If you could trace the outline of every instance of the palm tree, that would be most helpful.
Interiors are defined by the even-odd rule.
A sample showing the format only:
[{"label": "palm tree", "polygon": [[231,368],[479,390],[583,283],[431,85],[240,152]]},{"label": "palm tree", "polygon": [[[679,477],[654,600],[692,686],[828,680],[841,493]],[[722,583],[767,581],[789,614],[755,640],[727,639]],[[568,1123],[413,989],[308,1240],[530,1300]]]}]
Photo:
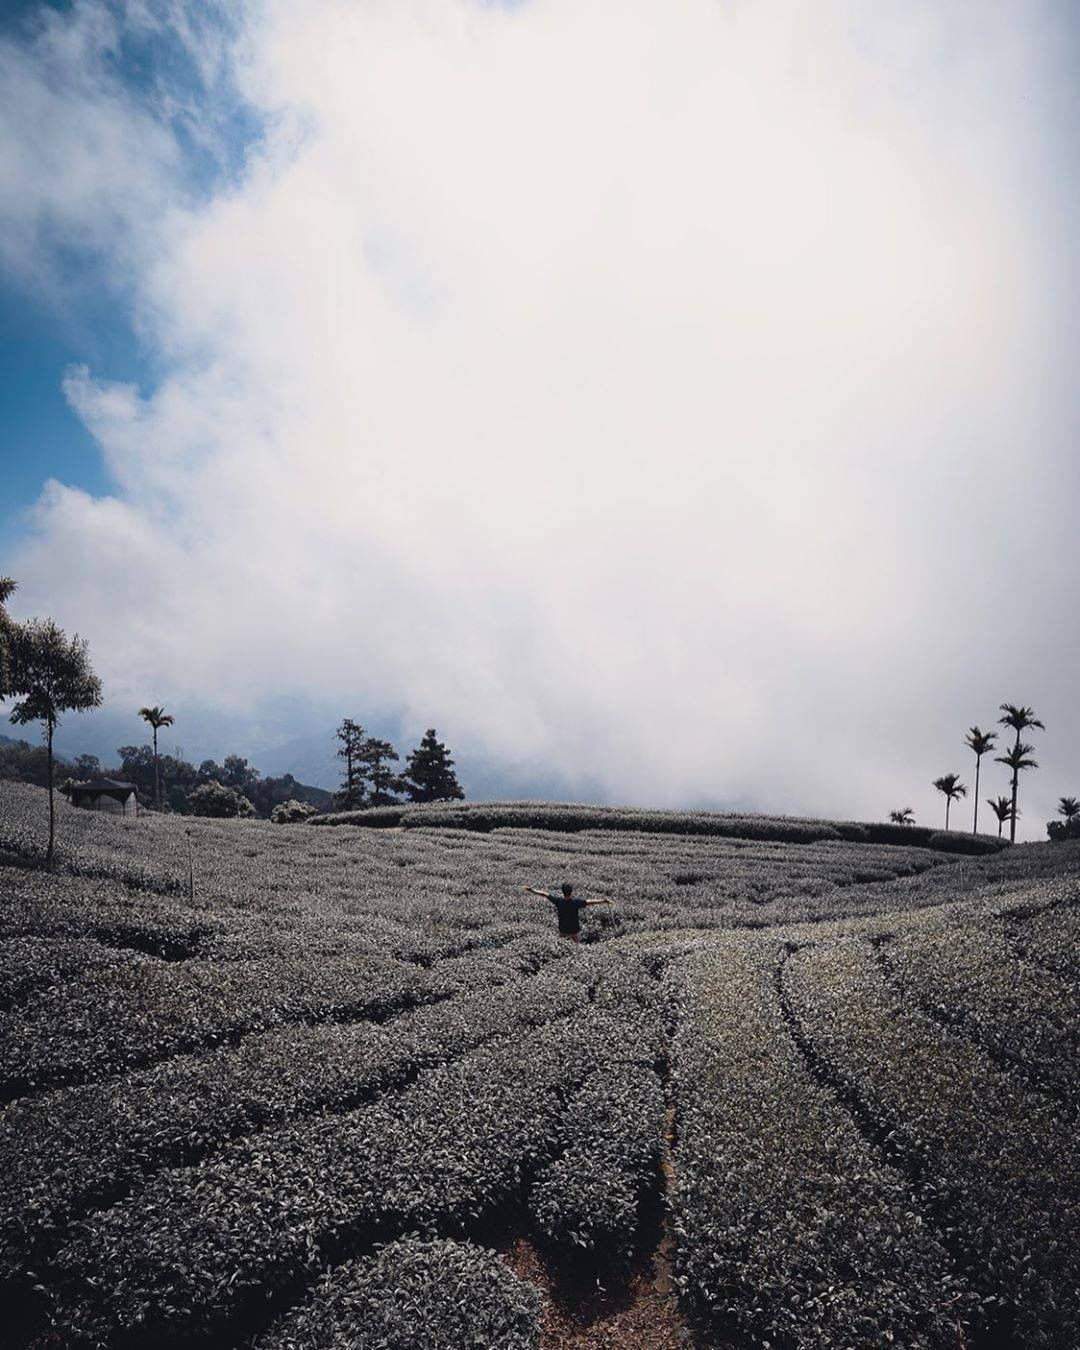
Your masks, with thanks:
[{"label": "palm tree", "polygon": [[952,800],[967,795],[967,788],[959,780],[959,774],[951,773],[933,781],[933,786],[945,795],[947,800],[945,829],[949,830],[949,814]]},{"label": "palm tree", "polygon": [[1034,747],[1018,740],[1004,755],[995,757],[995,762],[999,762],[1010,768],[1012,785],[1010,821],[1010,842],[1015,842],[1015,829],[1018,812],[1017,801],[1017,790],[1019,775],[1021,771],[1039,767],[1037,762],[1031,757]]},{"label": "palm tree", "polygon": [[156,706],[140,708],[138,715],[149,723],[153,730],[153,745],[155,776],[155,801],[157,808],[161,810],[161,783],[157,733],[160,728],[174,724],[174,717],[166,713],[162,707]]},{"label": "palm tree", "polygon": [[[1004,703],[999,706],[1003,716],[999,718],[999,724],[1006,725],[1014,729],[1016,733],[1014,751],[1014,758],[1020,760],[1021,732],[1030,727],[1045,729],[1044,725],[1036,716],[1033,709],[1027,706],[1021,706]],[[1039,766],[1033,761],[1028,764],[1019,764],[1014,768],[1010,759],[1003,757],[996,757],[996,761],[1008,764],[1012,767],[1010,833],[1010,842],[1015,842],[1016,819],[1018,815],[1017,802],[1019,771],[1024,768]],[[1027,746],[1028,754],[1034,747]]]},{"label": "palm tree", "polygon": [[978,726],[972,726],[965,737],[965,743],[974,751],[976,758],[976,775],[974,793],[974,810],[973,833],[977,833],[978,798],[981,756],[993,748],[996,738],[996,733],[991,732],[983,733]]},{"label": "palm tree", "polygon": [[995,799],[987,799],[987,803],[995,813],[999,823],[998,838],[1001,838],[1004,823],[1011,818],[1012,809],[1009,797],[1001,796]]},{"label": "palm tree", "polygon": [[912,808],[907,807],[902,809],[890,811],[889,815],[892,822],[901,825],[914,825],[914,813]]},{"label": "palm tree", "polygon": [[1075,817],[1080,816],[1080,800],[1074,797],[1063,797],[1059,798],[1058,813],[1062,815],[1067,822],[1071,822]]}]

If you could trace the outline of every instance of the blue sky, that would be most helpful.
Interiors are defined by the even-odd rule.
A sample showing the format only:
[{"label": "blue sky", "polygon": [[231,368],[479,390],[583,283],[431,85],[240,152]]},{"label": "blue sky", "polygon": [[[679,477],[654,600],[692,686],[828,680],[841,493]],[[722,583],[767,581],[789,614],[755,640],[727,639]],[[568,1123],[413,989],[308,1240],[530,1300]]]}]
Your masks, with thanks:
[{"label": "blue sky", "polygon": [[1030,791],[1033,836],[1059,793],[1079,793],[1080,721],[1074,706],[1078,585],[1070,559],[1080,481],[1076,445],[1078,24],[1070,4],[924,0],[727,7],[705,0],[490,5],[469,0],[361,4],[96,0],[52,6],[21,2],[0,16],[0,570],[18,577],[17,612],[48,612],[89,637],[108,691],[109,714],[73,722],[64,735],[126,740],[129,709],[151,701],[177,708],[186,749],[228,734],[237,750],[268,756],[347,714],[406,741],[432,723],[484,774],[618,800],[876,816],[905,804],[933,819],[932,777],[963,768],[962,732],[1006,700],[1033,703],[1054,732]]},{"label": "blue sky", "polygon": [[[151,388],[161,374],[150,333],[139,331],[128,280],[95,248],[82,247],[77,233],[54,232],[48,239],[47,258],[39,259],[46,277],[0,269],[0,397],[4,410],[0,452],[5,491],[0,507],[0,558],[27,531],[27,517],[50,476],[99,496],[115,488],[97,444],[62,392],[65,374],[74,366],[89,365],[101,379]],[[175,186],[187,196],[206,199],[242,172],[245,155],[261,134],[259,124],[224,73],[211,84],[200,74],[188,45],[166,26],[156,33],[123,21],[124,4],[106,4],[100,12],[116,19],[115,44],[101,65],[127,97],[170,126],[178,148],[181,171]],[[8,0],[0,12],[0,38],[23,50],[31,49],[46,24],[74,24],[80,7],[64,1]],[[210,112],[215,133],[211,147],[192,136],[188,116],[190,104]],[[210,4],[193,11],[204,27],[225,27],[222,13]]]}]

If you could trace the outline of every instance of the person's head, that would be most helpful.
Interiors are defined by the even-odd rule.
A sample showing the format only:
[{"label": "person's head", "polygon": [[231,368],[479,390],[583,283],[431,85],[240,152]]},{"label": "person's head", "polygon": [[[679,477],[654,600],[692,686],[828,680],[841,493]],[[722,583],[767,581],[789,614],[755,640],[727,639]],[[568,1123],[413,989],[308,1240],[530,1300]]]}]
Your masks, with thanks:
[{"label": "person's head", "polygon": [[564,882],[561,886],[561,890],[564,897],[569,899],[572,894],[573,890],[572,883]]}]

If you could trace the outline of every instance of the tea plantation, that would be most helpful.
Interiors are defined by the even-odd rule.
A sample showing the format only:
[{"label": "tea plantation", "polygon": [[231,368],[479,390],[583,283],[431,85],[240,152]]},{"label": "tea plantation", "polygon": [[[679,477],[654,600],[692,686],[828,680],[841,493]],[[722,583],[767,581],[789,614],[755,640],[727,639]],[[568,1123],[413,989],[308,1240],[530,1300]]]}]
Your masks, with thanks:
[{"label": "tea plantation", "polygon": [[[999,848],[996,840],[893,826],[523,804],[419,808],[323,817],[319,825],[154,817],[122,821],[60,806],[57,867],[41,868],[45,799],[38,789],[0,783],[0,1280],[6,1345],[30,1348],[246,1347],[250,1350],[539,1350],[543,1347],[933,1347],[975,1350],[1080,1346],[1080,842]],[[563,882],[616,903],[586,911],[580,945],[559,939],[549,903],[523,889]]]}]

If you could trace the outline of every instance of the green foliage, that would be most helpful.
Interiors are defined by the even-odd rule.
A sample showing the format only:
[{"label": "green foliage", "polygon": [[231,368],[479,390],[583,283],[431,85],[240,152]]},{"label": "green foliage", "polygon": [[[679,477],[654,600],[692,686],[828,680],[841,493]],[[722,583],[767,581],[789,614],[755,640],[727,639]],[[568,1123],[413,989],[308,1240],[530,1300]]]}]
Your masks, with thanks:
[{"label": "green foliage", "polygon": [[238,817],[246,817],[254,815],[254,808],[249,799],[234,789],[213,780],[196,786],[188,795],[188,801],[192,815],[221,818]]},{"label": "green foliage", "polygon": [[162,787],[159,756],[158,751],[158,732],[161,728],[173,725],[175,719],[160,706],[139,708],[139,716],[148,722],[152,729],[153,735],[153,749],[155,780],[154,804],[160,811],[162,804]]},{"label": "green foliage", "polygon": [[13,655],[12,692],[18,697],[10,717],[15,725],[41,721],[50,735],[66,712],[87,710],[99,706],[101,701],[101,684],[90,667],[87,642],[76,635],[70,639],[50,620],[32,620],[18,626],[10,645]]},{"label": "green foliage", "polygon": [[360,750],[360,759],[366,781],[369,786],[368,800],[373,808],[393,804],[398,800],[395,794],[401,789],[401,779],[390,766],[401,758],[388,741],[367,736],[363,741]]},{"label": "green foliage", "polygon": [[352,810],[362,806],[365,797],[367,777],[362,759],[362,748],[367,736],[364,728],[349,718],[345,718],[335,732],[335,738],[340,743],[335,755],[344,762],[344,771],[341,786],[335,797],[335,805],[344,810]]},{"label": "green foliage", "polygon": [[1058,809],[1058,813],[1064,817],[1067,823],[1080,816],[1080,799],[1070,796],[1063,796],[1059,798]]},{"label": "green foliage", "polygon": [[1004,823],[1011,819],[1013,812],[1012,804],[1008,796],[1000,796],[995,799],[987,799],[987,803],[991,808],[998,821],[998,835],[1000,839]]},{"label": "green foliage", "polygon": [[[985,1052],[992,1045],[1049,1062],[1054,1047],[1039,1044],[1038,1029],[989,1028],[1005,1009],[1025,1006],[1008,943],[974,961],[956,931],[942,931],[920,959],[931,980],[918,1005],[889,982],[870,944],[851,942],[822,945],[798,954],[785,967],[785,987],[815,1064],[853,1108],[871,1138],[884,1140],[893,1166],[910,1179],[916,1202],[946,1239],[960,1269],[981,1300],[974,1343],[1007,1343],[1048,1350],[1080,1342],[1080,1251],[1054,1237],[1080,1227],[1080,1161],[1072,1109],[1051,1094],[1031,1091],[1031,1075],[1013,1073]],[[1004,961],[998,981],[980,992],[969,980],[987,980],[986,967]],[[1018,993],[1010,1005],[1008,987],[1015,980]],[[1051,1025],[1054,1010],[1047,1006],[1043,1027]],[[912,964],[908,978],[924,980]],[[928,1019],[923,1007],[943,1010]],[[1054,1032],[1059,1047],[1069,1036]]]},{"label": "green foliage", "polygon": [[914,1210],[906,1182],[879,1157],[840,1102],[811,1076],[786,1021],[776,986],[784,949],[773,941],[734,938],[691,959],[682,990],[674,1049],[679,1125],[674,1205],[678,1276],[691,1309],[721,1345],[745,1336],[750,1342],[820,1350],[893,1344],[908,1347],[956,1347],[958,1327],[971,1300],[942,1245]]},{"label": "green foliage", "polygon": [[1062,821],[1047,821],[1047,833],[1050,841],[1057,843],[1080,839],[1080,816],[1074,815]]},{"label": "green foliage", "polygon": [[22,624],[9,626],[7,643],[11,660],[10,689],[18,697],[10,716],[11,722],[21,725],[36,721],[43,723],[48,757],[49,830],[46,858],[50,863],[54,854],[55,820],[53,757],[53,739],[56,727],[65,713],[85,711],[101,705],[101,684],[90,665],[87,642],[76,634],[71,639],[51,620],[32,620]]},{"label": "green foliage", "polygon": [[315,807],[306,802],[292,799],[279,803],[273,807],[270,817],[273,824],[289,824],[303,822],[315,814]]},{"label": "green foliage", "polygon": [[895,824],[903,826],[913,826],[915,822],[913,809],[909,807],[890,811],[890,821]]},{"label": "green foliage", "polygon": [[[1067,851],[1038,845],[964,861],[926,851],[912,826],[838,824],[827,837],[802,842],[619,829],[415,829],[399,833],[235,828],[209,819],[130,822],[64,809],[58,822],[63,871],[4,865],[0,940],[0,1296],[17,1317],[35,1297],[48,1301],[27,1342],[84,1345],[378,1346],[382,1311],[414,1345],[450,1340],[498,1344],[500,1288],[475,1291],[466,1267],[427,1264],[374,1294],[369,1276],[385,1242],[473,1244],[529,1232],[590,1281],[610,1260],[650,1244],[663,1101],[675,1106],[673,1209],[682,1303],[700,1318],[702,1341],[845,1350],[892,1343],[913,1349],[996,1343],[1042,1347],[1076,1344],[1076,1257],[1060,1237],[1077,1227],[1075,990],[1080,986],[1080,914]],[[522,901],[521,882],[564,878],[618,900],[620,938],[576,947],[555,938],[547,903]],[[41,843],[40,789],[0,783],[0,862],[27,862]],[[197,907],[186,898],[188,856],[197,873]],[[422,819],[444,807],[391,808]]]},{"label": "green foliage", "polygon": [[173,811],[185,812],[189,811],[188,794],[200,779],[193,765],[186,761],[167,754],[155,756],[152,746],[121,746],[117,751],[120,761],[116,776],[135,785],[141,803],[145,805],[156,801],[157,775],[160,774],[164,801]]},{"label": "green foliage", "polygon": [[6,603],[18,586],[12,578],[0,576],[0,699],[6,699],[12,691],[12,654],[10,648],[14,625],[6,609]]},{"label": "green foliage", "polygon": [[355,1350],[359,1346],[392,1350],[461,1350],[465,1347],[482,1347],[486,1350],[537,1350],[540,1343],[539,1317],[540,1301],[535,1289],[512,1274],[495,1253],[467,1243],[411,1236],[383,1246],[372,1257],[343,1266],[326,1277],[306,1304],[258,1342],[255,1350]]},{"label": "green foliage", "polygon": [[450,757],[446,746],[438,740],[435,728],[429,728],[418,746],[409,754],[402,784],[411,801],[416,802],[463,799],[464,795],[453,769],[454,762]]},{"label": "green foliage", "polygon": [[1001,845],[985,834],[962,840],[927,828],[890,822],[864,823],[704,812],[654,811],[572,804],[532,802],[413,804],[320,815],[314,823],[321,825],[351,825],[375,828],[436,828],[484,832],[500,829],[525,829],[563,833],[602,831],[715,837],[811,845],[823,841],[896,844],[962,852],[996,852]]},{"label": "green foliage", "polygon": [[996,741],[996,733],[990,732],[984,733],[977,725],[971,727],[965,735],[964,742],[975,754],[977,759],[992,749]]},{"label": "green foliage", "polygon": [[363,727],[351,719],[345,719],[334,734],[339,743],[336,755],[345,762],[341,787],[335,796],[335,803],[344,810],[355,809],[363,805],[381,807],[398,802],[397,793],[403,790],[403,781],[391,767],[400,758],[390,742],[367,734]]},{"label": "green foliage", "polygon": [[49,783],[49,770],[48,753],[44,746],[32,745],[25,741],[18,740],[10,743],[0,744],[0,780],[28,783],[47,788]]},{"label": "green foliage", "polygon": [[933,786],[946,797],[946,831],[949,827],[949,812],[953,800],[967,795],[967,787],[959,782],[959,774],[949,773],[933,781]]},{"label": "green foliage", "polygon": [[1043,724],[1036,716],[1033,709],[1025,705],[1015,705],[1004,703],[999,706],[1002,714],[998,722],[1015,730],[1015,741],[1012,750],[1007,755],[995,757],[997,762],[1007,765],[1011,771],[1011,788],[1010,841],[1015,842],[1016,821],[1019,815],[1017,804],[1019,775],[1024,770],[1038,767],[1038,763],[1029,757],[1034,747],[1021,743],[1022,732],[1030,728],[1045,729]]}]

